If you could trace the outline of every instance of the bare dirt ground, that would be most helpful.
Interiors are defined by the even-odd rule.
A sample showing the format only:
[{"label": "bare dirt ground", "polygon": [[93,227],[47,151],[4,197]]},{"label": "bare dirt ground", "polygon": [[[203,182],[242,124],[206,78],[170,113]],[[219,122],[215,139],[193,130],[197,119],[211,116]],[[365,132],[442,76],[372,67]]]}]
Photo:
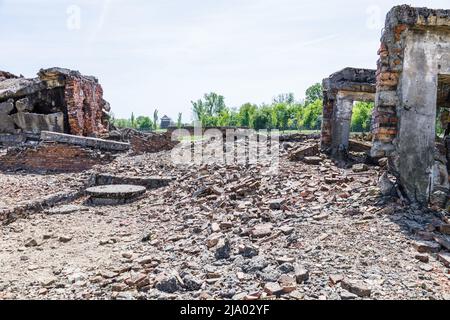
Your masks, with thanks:
[{"label": "bare dirt ground", "polygon": [[82,186],[83,181],[80,175],[72,174],[44,175],[21,173],[0,173],[0,178],[1,184],[5,189],[0,198],[0,208],[6,208],[47,196],[50,194],[55,194],[61,192],[66,192],[72,190],[78,186]]},{"label": "bare dirt ground", "polygon": [[[338,169],[325,155],[319,165],[291,162],[283,150],[279,174],[274,176],[262,174],[264,167],[260,165],[246,166],[174,166],[170,161],[170,152],[133,157],[122,156],[109,166],[97,168],[93,171],[140,176],[152,175],[169,176],[177,178],[169,187],[148,191],[144,198],[132,204],[112,207],[94,207],[86,205],[83,197],[69,205],[60,205],[50,212],[44,210],[0,227],[0,299],[262,299],[267,298],[298,299],[450,299],[450,271],[437,258],[436,250],[445,253],[445,248],[433,240],[422,245],[419,254],[417,241],[431,240],[435,237],[448,241],[448,237],[437,232],[435,227],[446,218],[443,213],[420,210],[402,206],[398,200],[381,198],[377,184],[381,169],[371,166],[367,172],[355,173],[350,169]],[[9,206],[14,202],[78,186],[88,174],[44,176],[14,173],[0,175],[1,187],[0,206]]]}]

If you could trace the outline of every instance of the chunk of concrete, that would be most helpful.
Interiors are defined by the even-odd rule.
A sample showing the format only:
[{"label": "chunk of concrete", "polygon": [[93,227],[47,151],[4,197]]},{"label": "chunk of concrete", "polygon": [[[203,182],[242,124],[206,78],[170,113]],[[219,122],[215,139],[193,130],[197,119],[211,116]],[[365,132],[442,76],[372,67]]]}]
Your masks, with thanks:
[{"label": "chunk of concrete", "polygon": [[13,118],[9,115],[0,113],[0,133],[7,133],[11,134],[16,133],[15,124]]},{"label": "chunk of concrete", "polygon": [[1,103],[0,104],[0,116],[3,116],[4,114],[8,114],[13,111],[14,107],[14,101],[11,99],[5,102]]},{"label": "chunk of concrete", "polygon": [[19,112],[32,112],[34,108],[34,107],[31,100],[28,98],[24,98],[17,101],[16,102],[16,108],[18,111]]},{"label": "chunk of concrete", "polygon": [[16,126],[26,132],[39,133],[42,131],[64,132],[64,113],[58,113],[46,115],[30,113],[19,112],[11,116],[13,119]]}]

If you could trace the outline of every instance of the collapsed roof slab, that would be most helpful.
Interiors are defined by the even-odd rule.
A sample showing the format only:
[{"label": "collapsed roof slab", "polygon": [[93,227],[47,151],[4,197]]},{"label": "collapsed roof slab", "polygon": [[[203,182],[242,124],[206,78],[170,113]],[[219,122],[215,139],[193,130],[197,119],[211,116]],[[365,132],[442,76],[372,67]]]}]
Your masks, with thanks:
[{"label": "collapsed roof slab", "polygon": [[376,71],[367,69],[347,68],[333,74],[328,78],[323,81],[324,94],[323,111],[323,117],[321,139],[321,147],[325,152],[329,152],[333,156],[340,158],[345,158],[348,152],[351,124],[352,113],[354,101],[374,102],[375,98],[376,86]]},{"label": "collapsed roof slab", "polygon": [[448,171],[443,169],[444,164],[435,151],[436,125],[439,79],[450,75],[450,10],[439,10],[424,8],[417,8],[404,5],[395,7],[388,13],[380,48],[377,75],[377,90],[374,114],[374,136],[372,156],[376,157],[389,156],[391,165],[391,171],[396,175],[403,190],[410,201],[427,205],[435,192],[448,192]]}]

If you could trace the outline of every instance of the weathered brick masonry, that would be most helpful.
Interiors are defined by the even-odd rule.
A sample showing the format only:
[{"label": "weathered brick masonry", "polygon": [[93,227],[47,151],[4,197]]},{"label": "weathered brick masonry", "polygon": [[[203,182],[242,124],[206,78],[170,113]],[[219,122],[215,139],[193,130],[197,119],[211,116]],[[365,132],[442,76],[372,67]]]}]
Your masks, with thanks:
[{"label": "weathered brick masonry", "polygon": [[39,71],[38,78],[28,79],[15,76],[7,72],[0,71],[0,134],[13,134],[29,133],[38,134],[42,131],[50,131],[83,136],[103,136],[108,132],[109,126],[108,119],[109,105],[103,98],[103,90],[97,79],[93,77],[83,76],[77,71],[59,68],[52,68]]},{"label": "weathered brick masonry", "polygon": [[64,87],[64,100],[65,100],[69,133],[74,135],[91,136],[100,136],[106,134],[108,130],[107,114],[110,110],[110,106],[103,98],[103,89],[96,78],[84,76],[75,71],[70,71],[65,69],[53,68],[54,69],[40,70],[39,75],[40,79],[46,82],[47,86],[53,88]]},{"label": "weathered brick masonry", "polygon": [[442,83],[450,74],[450,10],[437,10],[425,8],[415,8],[404,5],[395,7],[388,13],[379,51],[379,58],[377,66],[377,89],[373,122],[373,141],[372,156],[377,157],[389,156],[390,160],[390,170],[397,178],[405,194],[411,201],[426,205],[430,202],[444,204],[449,190],[448,173],[445,168],[448,160],[436,150],[436,109],[444,106],[449,102],[441,99],[448,93]]},{"label": "weathered brick masonry", "polygon": [[0,170],[25,170],[33,172],[80,172],[91,169],[94,165],[105,164],[111,161],[112,157],[107,154],[101,154],[100,152],[89,149],[71,145],[52,143],[42,143],[34,147],[21,147],[9,148],[6,155],[2,156],[0,162]]},{"label": "weathered brick masonry", "polygon": [[394,140],[397,136],[398,115],[397,108],[402,106],[399,97],[401,90],[399,84],[404,67],[405,50],[407,41],[405,41],[409,31],[431,30],[431,32],[441,30],[446,31],[450,26],[450,10],[434,10],[426,8],[415,8],[404,5],[395,7],[388,13],[379,51],[378,50],[379,59],[377,65],[377,90],[374,113],[374,125],[373,129],[374,137],[374,147],[372,151],[373,156],[381,157],[387,155],[394,150],[393,144]]}]

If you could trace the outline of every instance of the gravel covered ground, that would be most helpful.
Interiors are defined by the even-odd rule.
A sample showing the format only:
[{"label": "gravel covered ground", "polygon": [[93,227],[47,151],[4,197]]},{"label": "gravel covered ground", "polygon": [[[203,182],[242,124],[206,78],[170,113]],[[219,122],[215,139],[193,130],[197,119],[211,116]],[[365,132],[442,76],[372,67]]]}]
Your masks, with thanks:
[{"label": "gravel covered ground", "polygon": [[74,174],[39,175],[37,174],[15,173],[4,173],[0,172],[0,184],[3,189],[0,196],[0,209],[3,208],[13,207],[23,203],[44,197],[53,194],[73,190],[83,185],[83,179],[80,175]]},{"label": "gravel covered ground", "polygon": [[[173,166],[170,160],[170,152],[133,157],[122,156],[109,166],[98,168],[93,171],[134,176],[169,176],[177,178],[169,187],[148,191],[144,198],[131,204],[113,207],[94,207],[86,205],[84,199],[30,216],[0,228],[0,299],[294,299],[450,299],[450,272],[443,262],[447,261],[450,240],[442,226],[449,223],[447,213],[418,210],[401,205],[400,200],[381,197],[377,185],[383,169],[372,166],[356,174],[352,169],[339,169],[323,155],[319,165],[288,161],[287,152],[283,151],[278,175],[265,175],[264,166]],[[0,180],[4,189],[0,198],[0,206],[9,204],[16,198],[28,198],[63,188],[82,176],[59,175],[45,176],[1,174]]]}]

